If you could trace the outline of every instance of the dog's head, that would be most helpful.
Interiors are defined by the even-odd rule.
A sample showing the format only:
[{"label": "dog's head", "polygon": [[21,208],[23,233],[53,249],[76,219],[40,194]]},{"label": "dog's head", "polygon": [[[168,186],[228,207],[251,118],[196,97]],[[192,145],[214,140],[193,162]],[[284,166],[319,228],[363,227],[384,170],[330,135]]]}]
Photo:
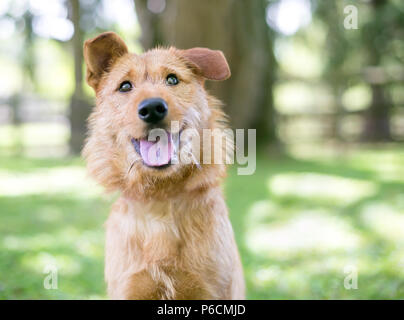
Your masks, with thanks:
[{"label": "dog's head", "polygon": [[114,33],[107,32],[85,42],[84,47],[84,55],[87,68],[87,82],[96,92],[96,107],[89,119],[90,133],[84,151],[90,173],[103,185],[109,189],[119,189],[126,191],[135,189],[140,193],[148,188],[164,188],[168,182],[177,183],[192,175],[196,171],[203,171],[203,167],[191,153],[191,161],[185,163],[180,160],[181,148],[189,151],[181,137],[186,130],[202,135],[202,130],[222,127],[224,116],[217,100],[207,94],[204,88],[204,80],[226,80],[231,74],[223,52],[202,48],[183,50],[172,48],[165,49],[159,48],[148,51],[141,55],[131,54],[122,39]]}]

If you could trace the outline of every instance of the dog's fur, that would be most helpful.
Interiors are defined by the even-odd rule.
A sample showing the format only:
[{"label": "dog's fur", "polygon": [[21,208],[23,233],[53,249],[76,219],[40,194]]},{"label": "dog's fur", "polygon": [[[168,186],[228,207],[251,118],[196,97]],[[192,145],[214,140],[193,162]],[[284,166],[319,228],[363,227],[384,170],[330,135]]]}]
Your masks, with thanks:
[{"label": "dog's fur", "polygon": [[[244,299],[244,283],[241,265],[220,184],[225,175],[225,164],[175,164],[161,170],[144,166],[130,140],[147,136],[149,127],[138,117],[137,105],[146,98],[159,97],[167,101],[168,113],[162,125],[168,128],[170,121],[178,120],[182,127],[196,129],[199,133],[204,129],[225,129],[226,119],[219,102],[204,90],[204,80],[224,80],[230,76],[230,70],[222,52],[202,48],[195,48],[187,50],[156,48],[141,55],[131,54],[122,39],[114,33],[107,32],[85,42],[84,53],[87,70],[87,82],[96,91],[96,106],[89,119],[90,132],[83,153],[86,158],[90,175],[109,191],[120,190],[121,196],[113,206],[111,214],[106,223],[106,246],[105,273],[109,297],[115,299]],[[175,73],[181,82],[175,86],[168,86],[165,82],[167,74]],[[133,82],[133,91],[123,93],[118,91],[119,85],[126,80]]]}]

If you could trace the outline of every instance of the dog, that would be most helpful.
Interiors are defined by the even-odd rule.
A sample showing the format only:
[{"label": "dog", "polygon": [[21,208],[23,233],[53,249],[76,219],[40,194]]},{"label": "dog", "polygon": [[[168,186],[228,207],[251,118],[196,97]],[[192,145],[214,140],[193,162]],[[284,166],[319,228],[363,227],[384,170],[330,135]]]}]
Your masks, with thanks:
[{"label": "dog", "polygon": [[[188,128],[201,135],[204,129],[226,129],[226,118],[219,100],[208,94],[204,87],[205,80],[224,80],[230,77],[230,69],[222,52],[205,48],[182,50],[173,47],[152,49],[140,55],[130,53],[124,41],[115,33],[107,32],[84,42],[84,57],[86,65],[86,81],[95,91],[96,105],[88,121],[89,132],[83,151],[89,174],[108,191],[119,191],[120,197],[114,204],[106,223],[105,268],[108,296],[113,299],[244,299],[244,281],[242,267],[221,186],[226,170],[226,163],[202,163],[186,148],[188,141],[179,138]],[[149,135],[154,129],[167,134],[165,143],[166,151],[162,155],[152,150],[160,140],[150,141]],[[192,161],[173,163],[175,149],[184,149]],[[179,124],[177,130],[173,130],[169,125],[175,121]],[[200,155],[206,153],[206,148],[200,147]]]}]

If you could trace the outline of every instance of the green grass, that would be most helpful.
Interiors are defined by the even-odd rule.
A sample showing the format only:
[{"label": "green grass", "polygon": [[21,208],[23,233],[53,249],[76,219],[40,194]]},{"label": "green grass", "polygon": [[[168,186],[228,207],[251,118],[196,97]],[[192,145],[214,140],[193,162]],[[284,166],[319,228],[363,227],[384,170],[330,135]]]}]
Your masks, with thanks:
[{"label": "green grass", "polygon": [[[282,157],[261,154],[258,160],[256,173],[251,176],[238,176],[233,167],[226,182],[226,195],[236,236],[243,262],[249,299],[404,299],[404,152],[395,146],[381,149],[359,149],[330,156],[325,153],[295,153]],[[36,159],[10,156],[0,158],[0,299],[91,299],[106,298],[103,277],[103,224],[114,196],[105,196],[100,189],[85,177],[83,162],[79,159]],[[48,274],[43,272],[46,266],[56,266],[58,270],[58,290],[45,290],[43,283]],[[357,271],[358,289],[346,290],[343,280],[350,274],[343,271],[351,266]]]}]

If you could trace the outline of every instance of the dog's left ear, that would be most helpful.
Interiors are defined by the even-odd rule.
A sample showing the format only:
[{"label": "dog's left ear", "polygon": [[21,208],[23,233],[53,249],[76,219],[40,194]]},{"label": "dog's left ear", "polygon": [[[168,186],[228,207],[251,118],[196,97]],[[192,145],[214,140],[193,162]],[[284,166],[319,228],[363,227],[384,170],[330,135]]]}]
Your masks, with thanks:
[{"label": "dog's left ear", "polygon": [[122,39],[114,32],[105,32],[92,39],[85,41],[84,46],[84,57],[87,68],[87,72],[86,79],[88,84],[96,90],[102,75],[109,70],[113,63],[120,57],[128,53],[128,48]]},{"label": "dog's left ear", "polygon": [[182,55],[186,60],[190,62],[197,72],[205,78],[211,80],[225,80],[229,78],[231,74],[229,66],[225,57],[222,51],[218,50],[213,50],[206,48],[193,48],[186,50],[181,50]]}]

